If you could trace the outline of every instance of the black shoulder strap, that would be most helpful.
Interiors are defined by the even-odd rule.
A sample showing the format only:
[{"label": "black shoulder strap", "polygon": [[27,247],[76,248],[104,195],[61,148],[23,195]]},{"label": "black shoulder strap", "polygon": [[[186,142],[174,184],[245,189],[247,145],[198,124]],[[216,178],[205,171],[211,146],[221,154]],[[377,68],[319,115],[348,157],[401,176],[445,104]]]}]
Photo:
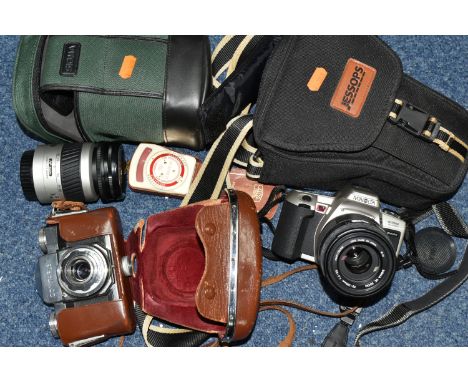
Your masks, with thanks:
[{"label": "black shoulder strap", "polygon": [[222,191],[224,182],[235,156],[246,136],[253,126],[253,116],[249,114],[240,116],[235,118],[229,122],[226,129],[213,144],[205,159],[201,168],[199,171],[181,205],[185,205],[196,202],[208,199],[217,199]]},{"label": "black shoulder strap", "polygon": [[[355,346],[360,346],[360,341],[363,336],[378,330],[382,330],[400,325],[413,316],[435,305],[453,292],[465,282],[468,277],[468,246],[465,251],[463,259],[457,271],[424,295],[414,300],[402,303],[394,307],[380,318],[364,326],[358,333],[355,340]],[[447,201],[433,206],[433,213],[435,213],[442,227],[448,234],[461,238],[468,238],[468,227],[461,216],[458,213]]]}]

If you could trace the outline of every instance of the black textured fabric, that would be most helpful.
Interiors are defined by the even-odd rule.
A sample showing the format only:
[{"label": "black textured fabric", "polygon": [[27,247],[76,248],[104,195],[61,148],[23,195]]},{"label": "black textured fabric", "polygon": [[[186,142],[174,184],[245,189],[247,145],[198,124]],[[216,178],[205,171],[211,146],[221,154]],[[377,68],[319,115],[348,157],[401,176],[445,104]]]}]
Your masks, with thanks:
[{"label": "black textured fabric", "polygon": [[222,167],[226,163],[228,154],[231,150],[234,143],[244,127],[252,118],[251,114],[239,118],[232,123],[229,128],[227,128],[217,146],[198,184],[189,201],[189,204],[208,199],[210,199],[212,193],[219,178]]},{"label": "black textured fabric", "polygon": [[247,51],[244,51],[238,63],[235,71],[228,77],[223,82],[220,87],[213,92],[205,101],[200,110],[200,117],[203,127],[206,144],[212,144],[225,129],[228,122],[233,118],[239,115],[244,108],[249,104],[255,104],[261,80],[262,73],[268,58],[279,38],[271,36],[260,36],[249,43]]},{"label": "black textured fabric", "polygon": [[212,72],[215,76],[222,68],[232,57],[239,45],[246,36],[247,35],[235,35],[223,46],[212,63]]},{"label": "black textured fabric", "polygon": [[454,264],[456,257],[456,247],[453,238],[440,228],[433,227],[429,227],[417,232],[414,239],[417,259],[416,266],[420,274],[424,276],[429,275],[440,275],[449,270]]},{"label": "black textured fabric", "polygon": [[[356,36],[289,36],[282,39],[284,52],[271,57],[264,77],[275,76],[272,82],[259,97],[255,121],[256,125],[255,134],[256,139],[282,149],[300,152],[334,150],[347,152],[364,149],[372,143],[379,133],[391,107],[402,76],[401,64],[394,52],[376,37]],[[377,69],[377,73],[359,118],[353,118],[331,107],[330,103],[350,57]],[[313,92],[306,86],[316,67],[325,68],[328,73],[319,91]]]},{"label": "black textured fabric", "polygon": [[[437,118],[445,128],[462,140],[468,143],[468,112],[459,105],[402,73],[400,62],[393,52],[376,37],[362,36],[289,36],[281,39],[270,56],[263,74],[254,121],[254,136],[265,166],[260,170],[260,181],[269,184],[285,184],[294,188],[318,188],[337,191],[349,183],[375,191],[382,200],[391,204],[416,210],[424,210],[436,203],[447,200],[457,191],[466,174],[468,163],[443,150],[436,144],[414,135],[388,121],[388,115],[396,98],[405,100]],[[358,118],[353,118],[331,107],[330,102],[349,57],[374,67],[377,72],[366,101]],[[310,92],[306,85],[316,67],[324,67],[328,73],[319,92]]]},{"label": "black textured fabric", "polygon": [[448,203],[440,203],[432,207],[442,227],[449,235],[461,238],[468,238],[468,227],[458,212]]}]

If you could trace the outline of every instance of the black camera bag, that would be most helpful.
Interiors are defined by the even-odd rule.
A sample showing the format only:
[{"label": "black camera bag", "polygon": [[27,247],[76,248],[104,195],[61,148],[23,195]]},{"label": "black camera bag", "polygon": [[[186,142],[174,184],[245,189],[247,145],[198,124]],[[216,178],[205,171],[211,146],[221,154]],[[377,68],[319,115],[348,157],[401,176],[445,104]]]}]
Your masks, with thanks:
[{"label": "black camera bag", "polygon": [[463,107],[403,73],[400,59],[382,40],[372,36],[285,36],[280,39],[269,58],[263,71],[253,122],[254,141],[244,142],[236,154],[238,164],[247,166],[249,175],[263,183],[282,184],[296,188],[312,188],[338,190],[349,184],[367,188],[377,193],[382,200],[395,205],[420,210],[452,197],[463,181],[467,171],[468,113]]},{"label": "black camera bag", "polygon": [[[464,108],[403,73],[400,59],[386,44],[376,37],[364,36],[289,36],[282,39],[270,57],[263,74],[254,121],[255,142],[264,165],[259,174],[261,182],[287,185],[299,188],[310,187],[337,190],[350,183],[373,190],[384,200],[392,204],[420,210],[440,201],[449,199],[459,188],[467,172],[468,113]],[[311,91],[307,85],[314,71],[321,66],[328,73],[318,91]],[[348,88],[356,103],[349,113],[346,95]],[[354,86],[352,78],[356,70],[365,77]],[[337,89],[342,81],[346,82],[346,92]],[[373,76],[374,80],[365,82],[366,76]],[[359,99],[360,94],[367,91],[367,97]]]}]

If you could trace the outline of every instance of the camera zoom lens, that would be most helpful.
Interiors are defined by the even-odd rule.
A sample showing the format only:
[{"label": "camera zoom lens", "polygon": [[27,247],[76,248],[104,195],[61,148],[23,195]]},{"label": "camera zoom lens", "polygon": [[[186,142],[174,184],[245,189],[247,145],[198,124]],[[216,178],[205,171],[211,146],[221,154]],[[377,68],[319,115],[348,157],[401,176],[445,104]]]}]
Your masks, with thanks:
[{"label": "camera zoom lens", "polygon": [[349,271],[356,274],[361,274],[369,270],[372,263],[371,255],[366,249],[353,246],[345,252],[344,257],[344,262]]},{"label": "camera zoom lens", "polygon": [[125,195],[126,182],[123,175],[125,162],[122,145],[117,143],[109,143],[71,143],[52,145],[40,145],[36,149],[24,152],[21,159],[20,168],[20,179],[24,195],[27,200],[48,204],[56,200],[64,200],[86,202],[94,202],[100,198],[104,201],[122,200]]},{"label": "camera zoom lens", "polygon": [[84,260],[77,260],[71,267],[72,274],[78,282],[79,281],[84,281],[88,279],[91,273],[91,267],[88,261]]},{"label": "camera zoom lens", "polygon": [[319,238],[320,244],[319,261],[322,274],[327,281],[340,296],[347,298],[365,298],[376,296],[389,287],[396,270],[396,258],[395,251],[385,231],[373,221],[366,221],[361,218],[354,220],[352,216],[345,216],[338,223],[325,228]]}]

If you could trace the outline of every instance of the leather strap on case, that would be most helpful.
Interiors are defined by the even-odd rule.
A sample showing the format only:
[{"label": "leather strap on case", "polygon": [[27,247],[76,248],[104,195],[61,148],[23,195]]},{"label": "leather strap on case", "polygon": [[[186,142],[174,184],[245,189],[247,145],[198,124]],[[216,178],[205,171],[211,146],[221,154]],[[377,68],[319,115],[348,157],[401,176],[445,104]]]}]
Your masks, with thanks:
[{"label": "leather strap on case", "polygon": [[226,323],[226,330],[222,341],[226,343],[243,339],[251,333],[257,316],[260,294],[261,264],[262,259],[259,226],[253,201],[245,193],[227,190],[229,202],[221,205],[204,207],[197,215],[196,224],[197,233],[205,249],[205,270],[198,287],[195,298],[198,312],[202,316],[212,321]]},{"label": "leather strap on case", "polygon": [[[465,282],[468,277],[468,246],[465,251],[463,259],[456,273],[446,279],[424,295],[414,300],[402,303],[394,307],[380,318],[364,326],[358,333],[354,342],[355,346],[360,346],[360,341],[363,336],[378,330],[382,330],[397,326],[403,323],[411,317],[431,307],[441,301],[453,292]],[[468,238],[468,226],[454,208],[447,201],[433,206],[432,210],[436,215],[444,231],[450,235],[462,238]]]}]

